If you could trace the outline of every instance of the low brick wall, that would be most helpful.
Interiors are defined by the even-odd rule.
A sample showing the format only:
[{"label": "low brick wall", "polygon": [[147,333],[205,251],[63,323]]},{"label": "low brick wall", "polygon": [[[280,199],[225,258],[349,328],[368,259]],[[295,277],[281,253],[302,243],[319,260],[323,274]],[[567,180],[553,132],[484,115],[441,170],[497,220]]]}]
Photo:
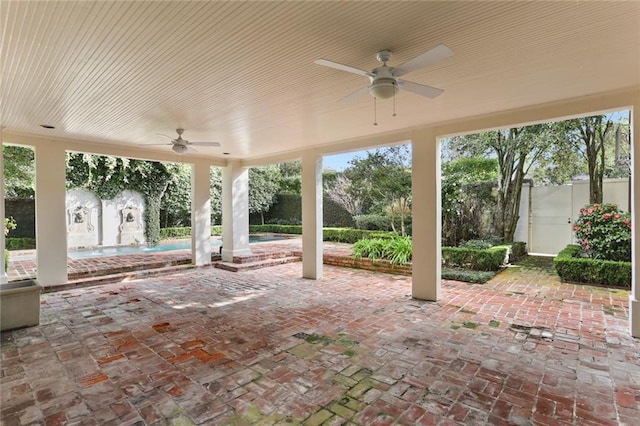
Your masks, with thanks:
[{"label": "low brick wall", "polygon": [[[412,275],[412,264],[398,265],[393,264],[385,260],[372,260],[365,258],[359,259],[355,259],[351,256],[325,254],[323,256],[323,263],[328,265],[360,269],[392,274],[410,276]],[[294,253],[298,256],[302,256],[301,250]]]}]

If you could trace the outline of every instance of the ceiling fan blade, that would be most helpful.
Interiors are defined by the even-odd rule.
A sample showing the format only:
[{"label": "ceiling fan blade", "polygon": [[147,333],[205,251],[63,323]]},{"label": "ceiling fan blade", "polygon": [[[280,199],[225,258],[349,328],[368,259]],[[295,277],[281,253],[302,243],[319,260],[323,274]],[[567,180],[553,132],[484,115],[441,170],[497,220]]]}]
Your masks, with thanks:
[{"label": "ceiling fan blade", "polygon": [[371,77],[375,76],[370,72],[346,65],[324,59],[319,59],[314,62],[317,64],[329,67],[348,72],[364,76]]},{"label": "ceiling fan blade", "polygon": [[394,71],[394,76],[401,76],[435,63],[443,59],[453,56],[454,52],[444,44],[440,44],[434,48],[408,61],[397,67]]},{"label": "ceiling fan blade", "polygon": [[165,137],[171,140],[175,139],[174,138],[169,136],[165,134],[159,133],[157,133],[157,135]]},{"label": "ceiling fan blade", "polygon": [[434,98],[438,96],[445,91],[442,89],[436,88],[412,82],[402,80],[398,80],[398,84],[400,88],[416,94],[430,98]]},{"label": "ceiling fan blade", "polygon": [[339,100],[339,102],[344,103],[348,102],[368,92],[370,88],[370,86],[365,86]]},{"label": "ceiling fan blade", "polygon": [[221,143],[217,142],[190,142],[187,144],[197,146],[202,146],[219,147]]}]

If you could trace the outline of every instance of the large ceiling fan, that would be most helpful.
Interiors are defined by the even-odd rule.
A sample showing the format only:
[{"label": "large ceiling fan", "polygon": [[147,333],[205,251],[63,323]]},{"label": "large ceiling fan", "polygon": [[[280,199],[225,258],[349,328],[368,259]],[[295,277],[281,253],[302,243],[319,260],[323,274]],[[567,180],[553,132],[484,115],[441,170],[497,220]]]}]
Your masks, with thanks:
[{"label": "large ceiling fan", "polygon": [[171,141],[167,144],[161,144],[164,145],[170,145],[173,151],[177,153],[181,154],[185,152],[189,149],[196,150],[190,147],[197,146],[202,146],[219,147],[221,143],[215,142],[191,142],[187,140],[182,138],[182,133],[183,135],[185,129],[179,128],[175,130],[177,131],[178,137],[174,139],[169,136],[162,134],[159,135],[169,138]]},{"label": "large ceiling fan", "polygon": [[400,79],[400,77],[433,64],[443,59],[453,56],[454,52],[445,45],[441,44],[434,48],[408,61],[397,67],[391,67],[386,64],[392,58],[392,51],[383,49],[376,54],[377,60],[381,62],[382,66],[377,67],[370,71],[363,70],[324,59],[319,59],[314,62],[321,65],[356,74],[370,78],[370,84],[363,87],[341,99],[340,102],[347,102],[367,92],[376,98],[383,99],[390,98],[396,94],[400,88],[416,94],[430,98],[434,98],[443,93],[442,89],[432,87]]}]

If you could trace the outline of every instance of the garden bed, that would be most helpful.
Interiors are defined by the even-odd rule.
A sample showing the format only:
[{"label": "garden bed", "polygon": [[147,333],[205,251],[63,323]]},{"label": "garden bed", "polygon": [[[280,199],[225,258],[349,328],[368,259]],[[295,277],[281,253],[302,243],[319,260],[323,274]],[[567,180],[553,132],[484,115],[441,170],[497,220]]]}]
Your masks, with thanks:
[{"label": "garden bed", "polygon": [[569,245],[558,254],[554,259],[554,265],[558,274],[563,281],[570,282],[607,285],[627,288],[631,288],[632,266],[632,262],[602,260],[580,257],[581,251],[581,247],[577,245]]}]

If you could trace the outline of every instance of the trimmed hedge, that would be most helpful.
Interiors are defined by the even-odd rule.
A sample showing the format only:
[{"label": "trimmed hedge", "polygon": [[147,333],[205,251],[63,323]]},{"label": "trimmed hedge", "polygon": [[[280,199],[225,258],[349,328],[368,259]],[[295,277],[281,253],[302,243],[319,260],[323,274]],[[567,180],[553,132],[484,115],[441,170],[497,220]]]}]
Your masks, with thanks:
[{"label": "trimmed hedge", "polygon": [[288,225],[268,224],[263,225],[249,225],[249,233],[268,233],[289,234],[293,234],[298,235],[302,234],[302,225]]},{"label": "trimmed hedge", "polygon": [[36,248],[36,240],[33,238],[5,238],[5,248],[8,250],[27,250]]},{"label": "trimmed hedge", "polygon": [[[187,238],[191,236],[191,227],[172,227],[168,228],[162,228],[160,231],[160,239],[183,238]],[[215,225],[211,227],[211,235],[221,235],[222,231],[222,225]]]},{"label": "trimmed hedge", "polygon": [[443,265],[449,267],[455,267],[469,269],[479,271],[497,271],[504,263],[510,246],[497,246],[486,249],[469,249],[458,247],[442,247],[442,257]]},{"label": "trimmed hedge", "polygon": [[600,284],[631,288],[632,266],[632,262],[615,261],[603,260],[579,257],[581,252],[581,247],[578,245],[569,245],[554,258],[554,265],[558,274],[563,281]]},{"label": "trimmed hedge", "polygon": [[441,272],[441,278],[444,279],[453,280],[472,283],[483,284],[488,281],[496,275],[496,271],[475,271],[462,269],[450,268],[443,268]]}]

